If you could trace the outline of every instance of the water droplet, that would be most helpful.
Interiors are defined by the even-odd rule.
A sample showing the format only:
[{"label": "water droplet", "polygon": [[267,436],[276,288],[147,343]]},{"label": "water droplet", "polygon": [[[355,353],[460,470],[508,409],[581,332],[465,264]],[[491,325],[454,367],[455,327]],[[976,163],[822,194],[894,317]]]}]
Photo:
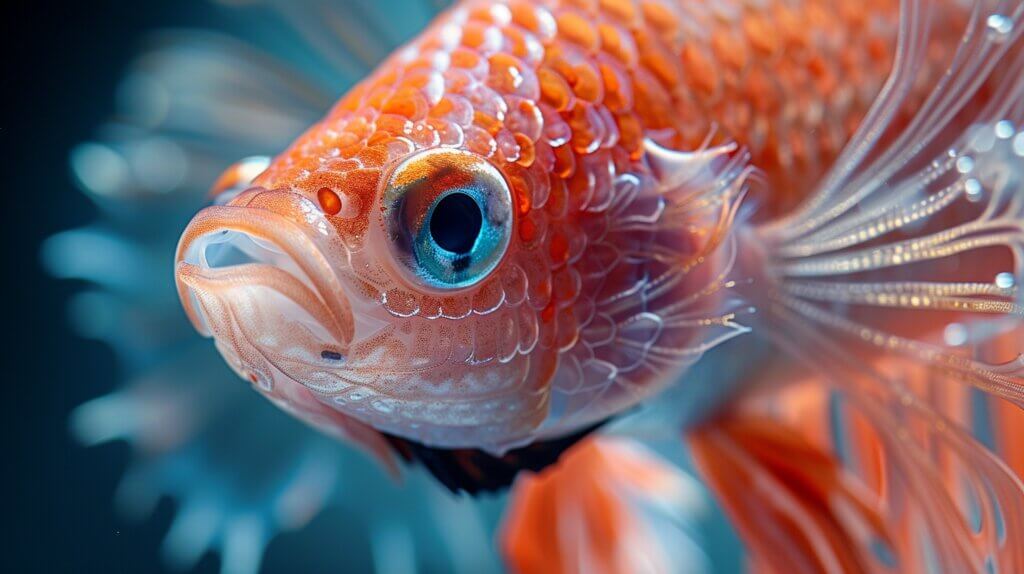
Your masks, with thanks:
[{"label": "water droplet", "polygon": [[968,200],[975,202],[980,200],[982,196],[983,188],[981,184],[977,179],[971,178],[964,183],[965,190]]},{"label": "water droplet", "polygon": [[1008,120],[1001,120],[995,126],[995,133],[998,138],[1004,140],[1011,138],[1014,135],[1015,131],[1013,124]]},{"label": "water droplet", "polygon": [[1008,272],[1003,272],[996,275],[995,280],[995,285],[1002,289],[1008,289],[1012,288],[1016,284],[1016,280],[1013,274]]},{"label": "water droplet", "polygon": [[951,323],[944,329],[944,339],[946,344],[950,346],[960,346],[966,343],[968,338],[968,333],[966,327],[959,323]]},{"label": "water droplet", "polygon": [[988,17],[986,23],[990,32],[1000,37],[1000,38],[1009,34],[1013,29],[1014,23],[1012,19],[1002,14],[993,14]]},{"label": "water droplet", "polygon": [[1024,157],[1024,132],[1022,132],[1017,134],[1013,141],[1013,148],[1014,154],[1020,157]]},{"label": "water droplet", "polygon": [[972,157],[967,156],[963,156],[956,160],[956,170],[962,174],[966,174],[972,171],[974,167],[974,161]]}]

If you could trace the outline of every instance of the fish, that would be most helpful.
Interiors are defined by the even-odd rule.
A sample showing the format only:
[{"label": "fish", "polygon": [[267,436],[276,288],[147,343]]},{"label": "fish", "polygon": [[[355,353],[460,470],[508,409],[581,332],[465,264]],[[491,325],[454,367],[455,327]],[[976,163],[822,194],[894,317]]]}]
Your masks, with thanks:
[{"label": "fish", "polygon": [[938,0],[703,2],[684,0],[521,1],[468,0],[457,3],[384,61],[276,156],[247,157],[215,180],[206,206],[184,228],[175,254],[174,281],[187,316],[235,372],[282,411],[370,453],[395,475],[403,462],[422,466],[449,490],[474,494],[513,488],[499,543],[507,565],[517,571],[680,571],[651,533],[643,501],[679,507],[681,474],[634,439],[609,438],[622,423],[655,408],[669,413],[651,424],[688,446],[700,475],[738,528],[755,572],[1015,571],[1024,569],[1024,554],[1013,542],[1024,527],[1018,437],[1024,373],[1024,311],[1020,289],[1024,240],[1024,60],[1021,2]]}]

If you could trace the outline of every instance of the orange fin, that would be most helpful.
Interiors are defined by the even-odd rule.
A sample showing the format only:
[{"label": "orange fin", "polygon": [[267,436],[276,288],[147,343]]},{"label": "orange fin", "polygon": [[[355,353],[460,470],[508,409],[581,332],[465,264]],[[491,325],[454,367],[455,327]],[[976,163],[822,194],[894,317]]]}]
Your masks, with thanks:
[{"label": "orange fin", "polygon": [[580,442],[564,455],[558,464],[537,475],[523,475],[516,481],[499,538],[501,550],[511,571],[521,574],[546,573],[555,574],[585,572],[596,574],[681,572],[704,559],[698,548],[680,527],[685,517],[698,512],[703,499],[696,481],[636,442],[621,438],[593,437]]},{"label": "orange fin", "polygon": [[[690,441],[699,469],[728,511],[748,545],[758,571],[791,573],[923,572],[932,571],[974,573],[1024,571],[1024,549],[1014,543],[1024,532],[1024,489],[1015,474],[949,417],[934,410],[914,391],[904,394],[838,393],[822,379],[808,378],[767,393],[754,394],[691,434]],[[892,362],[878,368],[921,389],[947,388],[927,384],[944,373],[906,361]],[[930,397],[943,410],[965,414],[965,403],[957,397]]]}]

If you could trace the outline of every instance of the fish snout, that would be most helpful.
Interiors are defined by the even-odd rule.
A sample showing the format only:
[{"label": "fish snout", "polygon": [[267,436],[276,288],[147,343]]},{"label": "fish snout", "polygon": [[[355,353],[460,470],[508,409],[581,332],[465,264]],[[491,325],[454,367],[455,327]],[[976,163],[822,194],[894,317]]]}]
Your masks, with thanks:
[{"label": "fish snout", "polygon": [[340,271],[347,266],[347,250],[323,212],[304,196],[288,191],[252,188],[238,194],[226,204],[207,207],[195,215],[182,234],[176,254],[175,277],[180,300],[193,325],[203,336],[213,337],[220,352],[240,375],[269,389],[273,381],[283,377],[296,381],[295,373],[334,367],[343,363],[354,334],[354,317]]}]

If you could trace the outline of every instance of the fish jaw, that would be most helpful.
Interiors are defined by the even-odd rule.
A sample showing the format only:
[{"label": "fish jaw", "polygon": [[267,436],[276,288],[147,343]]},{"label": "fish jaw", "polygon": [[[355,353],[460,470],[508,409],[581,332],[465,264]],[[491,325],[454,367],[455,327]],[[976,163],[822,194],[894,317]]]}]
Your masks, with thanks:
[{"label": "fish jaw", "polygon": [[177,250],[175,272],[179,297],[190,320],[201,334],[215,338],[220,352],[239,374],[268,392],[279,379],[290,379],[281,365],[295,362],[313,365],[344,360],[354,334],[354,319],[346,284],[338,270],[344,268],[346,249],[319,209],[303,196],[289,192],[252,188],[240,194],[226,205],[209,207],[199,212],[184,231]]}]

